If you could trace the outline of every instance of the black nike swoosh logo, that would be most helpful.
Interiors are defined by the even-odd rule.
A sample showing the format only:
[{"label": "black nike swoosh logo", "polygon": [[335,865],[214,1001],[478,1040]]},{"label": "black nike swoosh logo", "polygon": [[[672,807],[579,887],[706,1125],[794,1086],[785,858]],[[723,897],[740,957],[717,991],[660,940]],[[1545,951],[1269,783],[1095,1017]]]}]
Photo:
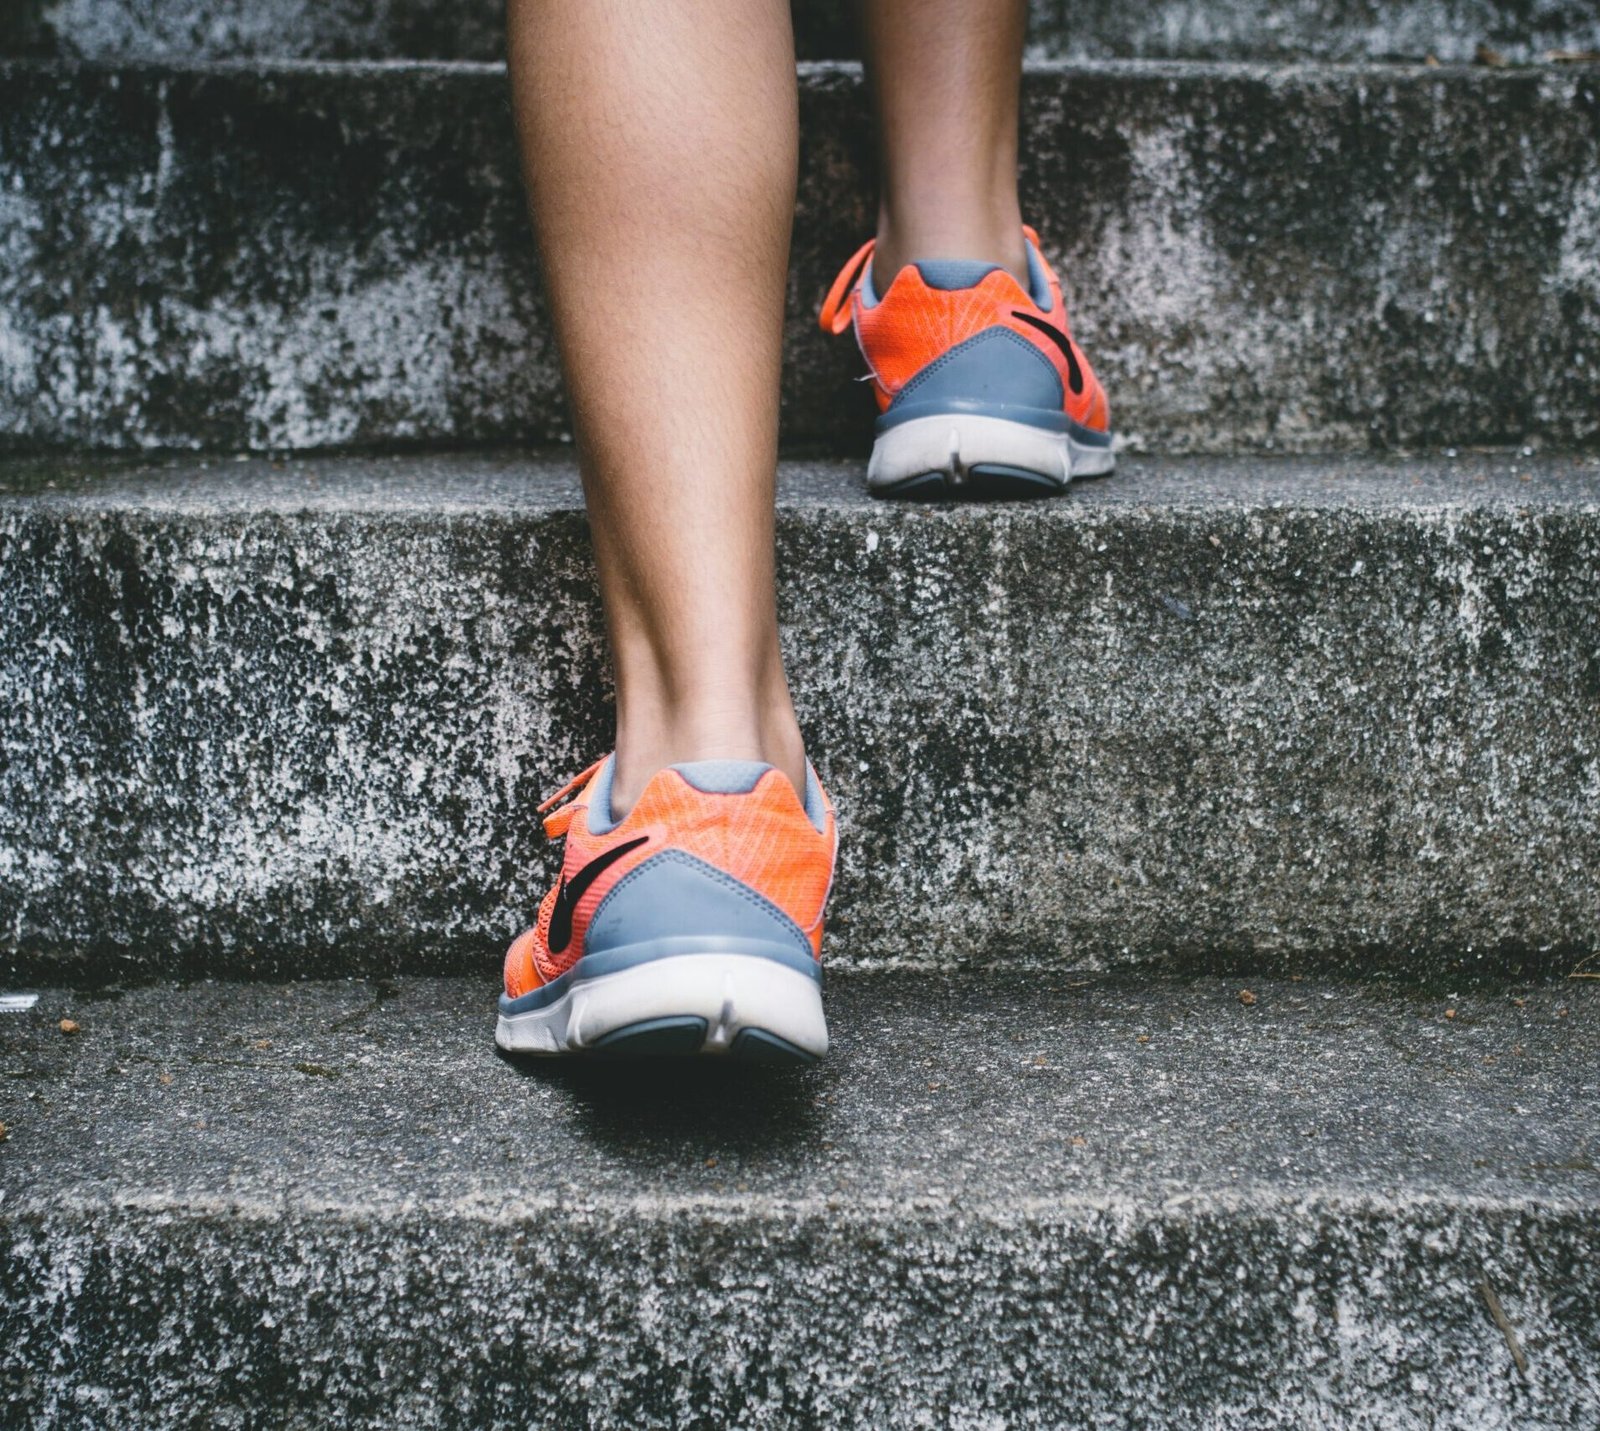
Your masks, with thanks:
[{"label": "black nike swoosh logo", "polygon": [[1084,389],[1084,377],[1073,345],[1064,333],[1051,324],[1026,312],[1013,310],[1012,316],[1027,323],[1045,334],[1061,351],[1067,364],[1071,389],[1074,394],[1081,394]]},{"label": "black nike swoosh logo", "polygon": [[576,906],[588,889],[602,873],[624,855],[648,841],[649,836],[641,836],[611,848],[588,863],[570,880],[562,879],[550,922],[547,939],[550,953],[559,953],[565,949],[572,937],[572,920]]}]

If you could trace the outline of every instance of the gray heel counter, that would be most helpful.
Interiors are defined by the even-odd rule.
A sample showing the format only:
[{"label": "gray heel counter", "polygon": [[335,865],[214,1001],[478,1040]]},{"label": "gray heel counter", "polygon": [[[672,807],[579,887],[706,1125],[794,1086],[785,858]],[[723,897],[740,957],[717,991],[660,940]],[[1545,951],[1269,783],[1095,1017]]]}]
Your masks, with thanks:
[{"label": "gray heel counter", "polygon": [[933,409],[946,402],[999,407],[1021,407],[1061,412],[1065,398],[1062,382],[1049,358],[1027,339],[1002,326],[988,329],[957,345],[916,374],[896,396],[890,407],[891,413],[902,408]]},{"label": "gray heel counter", "polygon": [[589,924],[585,940],[585,957],[660,941],[699,938],[718,941],[743,941],[755,946],[778,946],[810,959],[812,946],[803,930],[778,907],[730,875],[680,850],[666,850],[645,860],[608,892]]}]

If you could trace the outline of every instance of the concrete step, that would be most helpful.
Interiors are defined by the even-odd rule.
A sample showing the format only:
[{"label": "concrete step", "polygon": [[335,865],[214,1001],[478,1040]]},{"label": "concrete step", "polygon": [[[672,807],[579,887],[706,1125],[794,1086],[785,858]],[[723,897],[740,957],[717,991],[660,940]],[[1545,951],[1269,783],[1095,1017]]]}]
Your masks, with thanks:
[{"label": "concrete step", "polygon": [[[1479,442],[1581,444],[1600,438],[1600,71],[1039,64],[1027,72],[1025,203],[1072,290],[1076,327],[1109,384],[1120,433],[1132,446],[1175,451],[1320,450]],[[0,63],[0,447],[290,449],[557,440],[567,424],[516,171],[504,76],[496,67],[270,65],[111,69]],[[859,448],[872,414],[853,345],[818,335],[812,315],[836,269],[870,228],[869,131],[857,70],[827,65],[802,68],[803,163],[789,300],[785,435],[791,445]]]},{"label": "concrete step", "polygon": [[[1472,61],[1481,44],[1511,61],[1539,59],[1552,51],[1600,50],[1600,13],[1570,0],[1377,0],[1162,0],[1135,6],[1097,0],[1031,0],[1030,42],[1041,56],[1086,60],[1117,58],[1408,60]],[[263,58],[499,60],[504,56],[504,5],[497,0],[469,0],[449,6],[437,0],[156,0],[14,0],[0,16],[0,53],[158,62]],[[849,0],[795,0],[796,44],[802,57],[822,60],[855,57],[858,47]]]},{"label": "concrete step", "polygon": [[[928,509],[867,499],[859,464],[786,464],[779,515],[780,602],[789,663],[812,753],[842,810],[844,853],[829,947],[836,965],[1185,965],[1241,969],[1566,970],[1600,945],[1600,458],[1442,460],[1128,460],[1121,475],[1052,503]],[[50,461],[6,467],[0,497],[0,913],[13,970],[36,977],[99,980],[121,972],[242,974],[486,969],[530,916],[553,871],[532,807],[610,743],[606,666],[577,477],[562,459],[467,457],[110,467]]]},{"label": "concrete step", "polygon": [[97,1000],[48,990],[30,1015],[0,1015],[0,1378],[11,1424],[148,1430],[171,1426],[827,1426],[1158,1426],[1175,1430],[1358,1425],[1436,1431],[1593,1427],[1600,1419],[1600,989],[1578,983],[1431,992],[1334,982],[1255,983],[1246,1007],[1238,983],[858,976],[829,983],[834,1054],[806,1074],[765,1078],[719,1066],[526,1068],[493,1056],[491,980],[151,987]]}]

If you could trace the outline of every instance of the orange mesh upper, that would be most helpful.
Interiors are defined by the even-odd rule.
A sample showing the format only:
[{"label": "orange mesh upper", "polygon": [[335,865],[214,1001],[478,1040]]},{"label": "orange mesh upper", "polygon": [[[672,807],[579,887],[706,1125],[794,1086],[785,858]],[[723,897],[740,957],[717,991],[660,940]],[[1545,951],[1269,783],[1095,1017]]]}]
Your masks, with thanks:
[{"label": "orange mesh upper", "polygon": [[607,849],[645,835],[649,841],[619,858],[586,890],[575,906],[571,941],[559,954],[550,952],[547,934],[559,890],[552,888],[541,901],[536,924],[511,944],[504,969],[508,996],[516,998],[568,971],[582,955],[588,924],[608,892],[633,868],[666,848],[684,851],[742,881],[787,914],[809,937],[814,955],[820,956],[824,907],[832,878],[837,836],[834,814],[829,803],[821,833],[811,824],[789,780],[780,771],[768,770],[748,794],[709,794],[696,789],[670,767],[655,774],[624,821],[604,834],[592,835],[587,824],[588,803],[600,769],[595,766],[580,795],[546,822],[551,833],[567,835],[561,874],[567,879]]},{"label": "orange mesh upper", "polygon": [[[871,372],[880,411],[885,410],[909,380],[956,345],[992,327],[1004,327],[1026,339],[1046,357],[1060,377],[1065,398],[1064,410],[1074,421],[1101,432],[1109,428],[1109,408],[1101,385],[1071,334],[1064,301],[1056,275],[1045,262],[1052,300],[1049,312],[1041,311],[1015,278],[997,268],[970,289],[948,291],[929,287],[914,264],[902,268],[874,308],[862,303],[861,284],[870,264],[872,245],[868,243],[843,269],[821,311],[820,320],[825,331],[840,332],[851,321]],[[1071,343],[1083,376],[1082,392],[1073,393],[1066,359],[1046,335],[1012,315],[1020,309],[1055,327]],[[1037,249],[1037,237],[1031,228],[1024,230]]]}]

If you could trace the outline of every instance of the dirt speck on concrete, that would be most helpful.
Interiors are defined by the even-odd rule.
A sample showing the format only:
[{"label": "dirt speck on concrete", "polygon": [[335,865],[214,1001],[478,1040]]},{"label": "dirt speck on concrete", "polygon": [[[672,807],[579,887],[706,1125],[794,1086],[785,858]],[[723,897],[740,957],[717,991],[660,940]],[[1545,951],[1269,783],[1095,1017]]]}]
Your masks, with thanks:
[{"label": "dirt speck on concrete", "polygon": [[308,1076],[330,1079],[338,1079],[341,1075],[338,1070],[325,1065],[311,1062],[297,1062],[292,1066],[299,1072]]}]

